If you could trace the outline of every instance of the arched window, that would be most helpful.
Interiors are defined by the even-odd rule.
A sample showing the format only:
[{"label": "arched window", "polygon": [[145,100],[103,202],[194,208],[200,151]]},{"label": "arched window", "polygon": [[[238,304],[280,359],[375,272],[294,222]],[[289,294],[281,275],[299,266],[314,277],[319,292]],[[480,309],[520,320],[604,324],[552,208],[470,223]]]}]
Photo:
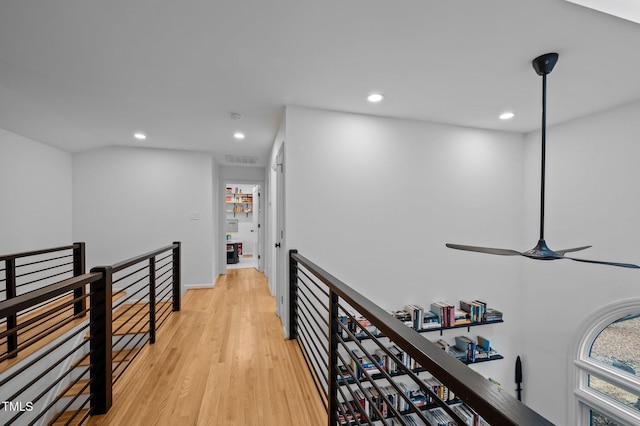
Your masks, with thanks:
[{"label": "arched window", "polygon": [[620,302],[601,308],[589,317],[580,327],[571,368],[574,373],[574,381],[570,398],[574,403],[570,416],[575,420],[571,423],[576,425],[611,426],[640,426],[640,300],[634,299]]}]

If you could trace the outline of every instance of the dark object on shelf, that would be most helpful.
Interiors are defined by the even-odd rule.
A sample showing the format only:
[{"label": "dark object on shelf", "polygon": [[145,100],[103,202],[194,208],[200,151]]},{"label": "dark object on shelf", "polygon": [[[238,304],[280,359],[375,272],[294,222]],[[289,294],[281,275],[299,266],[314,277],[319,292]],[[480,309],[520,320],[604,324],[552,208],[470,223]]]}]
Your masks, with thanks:
[{"label": "dark object on shelf", "polygon": [[517,399],[522,402],[521,395],[522,389],[521,385],[522,381],[522,367],[521,360],[519,356],[517,356],[515,366],[515,381],[517,385],[516,392],[517,390]]},{"label": "dark object on shelf", "polygon": [[614,266],[630,268],[640,268],[640,266],[634,264],[614,262],[590,260],[570,257],[565,256],[566,253],[580,251],[588,248],[592,246],[584,246],[553,251],[548,247],[544,238],[544,218],[545,196],[545,168],[546,162],[545,158],[546,148],[546,77],[553,69],[558,59],[558,53],[548,53],[535,58],[532,62],[533,67],[537,74],[542,76],[542,122],[541,143],[542,147],[541,164],[541,191],[540,214],[540,236],[537,245],[532,249],[522,252],[516,250],[452,244],[447,243],[446,246],[455,249],[497,255],[512,256],[519,255],[538,260],[549,260],[568,259],[581,262],[600,264]]},{"label": "dark object on shelf", "polygon": [[235,264],[239,263],[238,250],[238,243],[227,243],[226,245],[227,259],[227,264]]}]

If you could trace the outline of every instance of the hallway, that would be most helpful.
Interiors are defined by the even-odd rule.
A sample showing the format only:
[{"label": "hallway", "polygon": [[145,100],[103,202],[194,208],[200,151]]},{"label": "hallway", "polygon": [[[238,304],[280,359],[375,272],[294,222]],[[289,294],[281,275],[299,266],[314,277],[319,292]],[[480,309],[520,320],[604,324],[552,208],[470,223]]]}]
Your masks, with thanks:
[{"label": "hallway", "polygon": [[91,417],[89,425],[264,425],[269,426],[306,425],[313,426],[326,424],[326,415],[296,342],[282,338],[282,324],[275,314],[275,300],[269,293],[266,277],[261,273],[251,268],[230,270],[227,275],[219,278],[214,288],[189,290],[183,295],[181,312],[173,313],[158,332],[156,343],[146,347],[134,361],[131,367],[114,387],[113,406],[107,415]]}]

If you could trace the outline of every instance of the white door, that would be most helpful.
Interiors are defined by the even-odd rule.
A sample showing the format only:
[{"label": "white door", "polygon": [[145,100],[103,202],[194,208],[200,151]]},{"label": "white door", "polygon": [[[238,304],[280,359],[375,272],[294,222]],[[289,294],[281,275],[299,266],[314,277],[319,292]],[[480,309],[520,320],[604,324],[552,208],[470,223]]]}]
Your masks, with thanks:
[{"label": "white door", "polygon": [[276,161],[276,226],[274,234],[274,254],[275,264],[276,296],[276,301],[277,313],[283,323],[285,330],[287,329],[286,316],[288,311],[285,304],[288,300],[285,270],[285,265],[286,257],[284,251],[285,244],[284,223],[284,209],[285,205],[284,194],[284,142],[279,151]]},{"label": "white door", "polygon": [[252,227],[253,239],[253,254],[257,264],[257,268],[259,271],[263,271],[262,260],[262,246],[261,242],[263,238],[262,221],[261,188],[259,184],[253,187],[253,204],[252,208],[253,212],[253,223]]}]

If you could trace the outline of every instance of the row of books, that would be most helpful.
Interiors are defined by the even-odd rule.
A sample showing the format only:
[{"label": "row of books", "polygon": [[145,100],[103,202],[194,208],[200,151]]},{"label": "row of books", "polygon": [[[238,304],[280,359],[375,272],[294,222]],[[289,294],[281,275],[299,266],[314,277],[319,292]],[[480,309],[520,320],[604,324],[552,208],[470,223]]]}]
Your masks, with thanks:
[{"label": "row of books", "polygon": [[[423,412],[425,417],[433,425],[443,425],[456,424],[440,407],[434,408],[436,403],[432,397],[421,389],[411,389],[404,383],[397,383],[398,387],[404,396],[398,394],[398,390],[391,385],[374,387],[367,387],[354,389],[355,400],[341,403],[339,410],[339,417],[341,424],[346,425],[357,423],[354,419],[365,421],[363,413],[373,422],[382,418],[393,418],[395,412],[402,414],[408,413],[410,409],[409,401]],[[452,405],[454,411],[470,426],[483,426],[488,424],[475,411],[461,403],[450,390],[435,378],[431,377],[424,381],[427,387],[435,393],[443,401]]]},{"label": "row of books", "polygon": [[[351,351],[350,370],[344,366],[339,367],[342,375],[338,375],[338,383],[344,382],[343,376],[350,383],[352,376],[352,371],[359,380],[370,376],[377,375],[384,371],[392,375],[400,374],[404,372],[403,366],[414,371],[419,370],[422,366],[400,348],[395,344],[387,347],[386,351],[378,348],[371,354],[371,358],[363,354],[358,348]],[[492,348],[489,338],[478,336],[476,340],[466,336],[455,336],[455,344],[451,345],[443,339],[438,340],[435,344],[462,362],[469,363],[500,357],[496,350]]]},{"label": "row of books", "polygon": [[[468,302],[460,300],[460,309],[447,302],[433,302],[428,311],[420,305],[414,304],[406,305],[404,310],[390,311],[391,315],[410,327],[419,330],[458,326],[479,323],[488,323],[502,321],[503,315],[500,311],[487,307],[485,302],[477,301]],[[377,329],[368,319],[355,313],[349,314],[342,312],[338,318],[343,326],[340,330],[340,334],[343,339],[348,339],[350,333],[357,338],[365,338],[370,334],[375,336],[379,334]]]},{"label": "row of books", "polygon": [[482,336],[477,336],[477,341],[467,336],[455,336],[455,345],[450,345],[449,343],[442,339],[435,342],[439,347],[463,362],[470,363],[476,362],[482,360],[486,360],[500,356],[490,345],[490,340]]},{"label": "row of books", "polygon": [[485,302],[475,300],[470,302],[461,300],[458,309],[454,305],[443,301],[433,302],[428,311],[422,305],[412,304],[406,305],[404,310],[392,311],[391,314],[406,325],[418,330],[423,330],[433,328],[450,327],[478,323],[482,323],[502,321],[502,312],[492,308],[488,308]]}]

